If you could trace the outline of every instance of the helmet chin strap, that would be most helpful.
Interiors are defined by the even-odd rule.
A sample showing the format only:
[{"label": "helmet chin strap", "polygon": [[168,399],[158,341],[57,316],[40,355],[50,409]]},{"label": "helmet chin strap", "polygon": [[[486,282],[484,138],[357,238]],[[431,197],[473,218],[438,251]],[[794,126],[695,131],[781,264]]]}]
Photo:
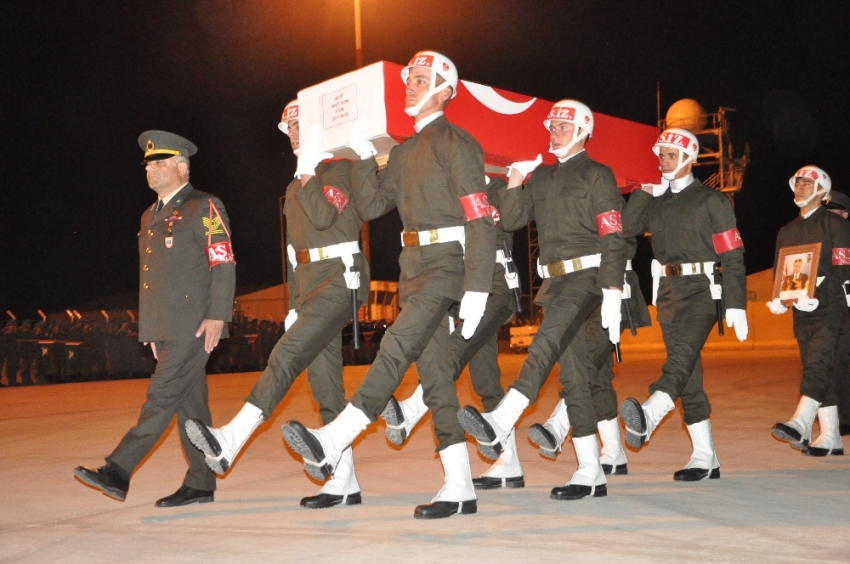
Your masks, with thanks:
[{"label": "helmet chin strap", "polygon": [[815,191],[807,198],[805,200],[799,201],[795,198],[795,204],[800,208],[805,208],[818,196],[826,193],[826,190],[822,189]]},{"label": "helmet chin strap", "polygon": [[299,148],[293,150],[293,154],[297,157],[299,156],[301,149],[299,145]]},{"label": "helmet chin strap", "polygon": [[674,180],[679,171],[693,159],[689,156],[682,162],[682,157],[683,153],[680,152],[679,157],[679,164],[676,169],[671,172],[667,173],[662,172],[661,177],[669,181]]},{"label": "helmet chin strap", "polygon": [[[419,113],[424,105],[430,98],[450,85],[447,81],[435,88],[431,87],[426,95],[414,106],[404,109],[405,114],[411,117],[416,117]],[[432,70],[431,84],[433,85],[436,80],[436,73]]]},{"label": "helmet chin strap", "polygon": [[557,149],[551,149],[551,142],[549,152],[555,156],[560,159],[566,157],[569,152],[574,145],[583,139],[587,137],[587,133],[584,129],[576,128],[581,130],[581,134],[577,136],[574,134],[573,140],[567,145],[561,148]]}]

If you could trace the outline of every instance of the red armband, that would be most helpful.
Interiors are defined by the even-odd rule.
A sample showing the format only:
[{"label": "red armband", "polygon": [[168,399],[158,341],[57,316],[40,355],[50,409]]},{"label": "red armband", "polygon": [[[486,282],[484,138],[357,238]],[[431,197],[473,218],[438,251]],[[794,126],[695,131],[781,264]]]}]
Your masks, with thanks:
[{"label": "red armband", "polygon": [[620,212],[615,210],[606,212],[596,215],[597,228],[599,237],[614,233],[622,233],[623,231],[621,216]]},{"label": "red armband", "polygon": [[850,248],[832,248],[832,266],[850,266]]},{"label": "red armband", "polygon": [[480,192],[461,197],[459,198],[464,214],[466,220],[470,221],[491,215],[490,207],[486,192]]},{"label": "red armband", "polygon": [[208,259],[210,268],[212,268],[220,264],[230,263],[234,264],[236,263],[231,244],[229,241],[221,241],[223,242],[214,243],[207,246]]},{"label": "red armband", "polygon": [[489,209],[490,214],[494,221],[494,223],[499,223],[500,219],[500,215],[499,211],[495,206],[491,205],[490,204]]},{"label": "red armband", "polygon": [[712,237],[714,247],[717,254],[721,254],[735,249],[743,247],[743,242],[738,229],[734,227],[722,233],[713,234]]},{"label": "red armband", "polygon": [[331,203],[337,210],[339,216],[347,206],[349,201],[346,195],[341,191],[332,186],[324,186],[323,190],[325,197],[329,203]]}]

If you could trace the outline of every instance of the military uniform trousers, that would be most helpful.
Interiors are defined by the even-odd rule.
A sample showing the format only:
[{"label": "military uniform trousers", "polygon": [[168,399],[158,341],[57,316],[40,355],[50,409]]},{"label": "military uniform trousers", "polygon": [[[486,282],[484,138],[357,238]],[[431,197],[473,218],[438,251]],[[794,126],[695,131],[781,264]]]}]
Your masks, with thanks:
[{"label": "military uniform trousers", "polygon": [[351,319],[351,297],[335,294],[324,294],[308,300],[299,307],[296,321],[273,348],[266,368],[245,401],[254,405],[262,410],[265,418],[269,418],[301,372],[306,368],[308,380],[314,399],[319,403],[322,422],[326,424],[333,420],[345,407],[343,380],[343,364],[341,350],[341,331]]},{"label": "military uniform trousers", "polygon": [[834,374],[833,377],[838,390],[838,400],[839,418],[840,424],[850,426],[850,316],[848,316],[840,334],[837,355],[833,370]]},{"label": "military uniform trousers", "polygon": [[433,294],[419,293],[410,296],[406,299],[396,320],[388,329],[382,340],[378,354],[359,388],[351,399],[351,403],[374,421],[384,408],[390,397],[399,385],[410,365],[415,362],[423,392],[424,401],[431,411],[439,451],[465,441],[464,433],[457,419],[459,407],[453,376],[455,365],[450,356],[449,310],[456,302],[449,298]]},{"label": "military uniform trousers", "polygon": [[703,372],[701,364],[701,351],[712,329],[717,321],[715,304],[710,295],[708,288],[686,298],[676,299],[666,299],[662,296],[664,279],[659,290],[658,307],[658,318],[667,355],[660,378],[649,387],[650,393],[661,391],[668,394],[673,401],[681,400],[686,425],[694,424],[709,418],[711,411],[711,406],[703,387]]},{"label": "military uniform trousers", "polygon": [[205,465],[203,453],[192,445],[185,433],[185,422],[191,418],[199,419],[203,424],[211,426],[211,417],[208,405],[208,393],[205,366],[209,356],[204,349],[204,338],[196,338],[188,340],[155,342],[158,359],[155,371],[149,383],[146,400],[141,409],[137,424],[128,431],[113,452],[106,457],[107,462],[117,466],[129,476],[154,447],[177,414],[177,427],[184,453],[191,464],[182,484],[198,490],[213,491],[217,488],[215,474]]},{"label": "military uniform trousers", "polygon": [[[581,328],[562,354],[562,338],[575,318],[584,300],[589,293],[599,293],[596,285],[597,269],[593,268],[551,279],[543,303],[544,318],[528,349],[528,356],[521,369],[518,378],[510,387],[515,389],[533,402],[537,400],[539,392],[557,361],[560,365],[559,378],[575,438],[595,435],[597,431],[597,418],[591,395],[591,371],[587,362],[588,354],[587,332]],[[600,316],[600,308],[596,308],[590,316]]]},{"label": "military uniform trousers", "polygon": [[[838,350],[841,333],[847,323],[843,319],[829,310],[826,315],[814,313],[799,312],[794,309],[794,336],[798,343],[803,370],[799,393],[820,402],[822,407],[835,406],[838,402],[838,375],[835,364],[843,357],[845,361],[845,370],[847,370],[847,352]],[[846,309],[835,309],[840,315],[846,317]]]},{"label": "military uniform trousers", "polygon": [[498,329],[513,317],[513,295],[509,293],[491,293],[488,298],[484,314],[472,338],[466,341],[458,330],[453,333],[451,339],[451,355],[456,361],[454,377],[455,382],[460,376],[464,367],[469,366],[470,379],[474,391],[481,399],[485,411],[493,411],[505,394],[500,382],[501,372],[498,363]]}]

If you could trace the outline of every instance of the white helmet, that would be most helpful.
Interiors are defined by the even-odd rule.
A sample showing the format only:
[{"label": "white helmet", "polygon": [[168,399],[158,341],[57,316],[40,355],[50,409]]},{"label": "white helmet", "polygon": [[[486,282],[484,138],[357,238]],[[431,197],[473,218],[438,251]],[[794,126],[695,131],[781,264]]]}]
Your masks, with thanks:
[{"label": "white helmet", "polygon": [[794,191],[797,178],[805,178],[813,181],[815,189],[809,197],[802,201],[794,200],[797,206],[802,208],[806,206],[816,197],[822,194],[829,195],[831,188],[831,179],[823,169],[813,165],[808,165],[799,169],[789,180],[789,185],[792,191]]},{"label": "white helmet", "polygon": [[678,165],[675,170],[669,173],[662,173],[662,177],[668,180],[673,180],[678,172],[690,161],[696,163],[699,152],[699,142],[694,134],[685,129],[677,128],[671,128],[663,131],[658,138],[652,149],[656,156],[659,155],[661,147],[667,147],[679,150]]},{"label": "white helmet", "polygon": [[283,133],[287,135],[289,134],[289,121],[295,119],[299,119],[299,111],[298,100],[294,99],[287,104],[284,109],[282,114],[281,121],[278,126]]},{"label": "white helmet", "polygon": [[549,152],[560,158],[564,157],[574,145],[584,138],[588,138],[592,137],[594,125],[594,118],[592,113],[588,106],[576,100],[569,99],[565,99],[557,102],[553,105],[543,123],[545,128],[548,130],[553,120],[560,120],[572,123],[574,124],[573,138],[569,144],[555,151],[551,147]]},{"label": "white helmet", "polygon": [[[430,68],[431,74],[429,91],[416,106],[403,110],[408,116],[415,117],[431,96],[448,87],[452,88],[452,98],[456,97],[458,84],[458,75],[456,67],[452,61],[438,52],[425,50],[416,53],[405,68],[401,72],[402,81],[406,84],[411,68],[416,67]],[[444,79],[443,83],[437,87],[435,79],[438,75]]]}]

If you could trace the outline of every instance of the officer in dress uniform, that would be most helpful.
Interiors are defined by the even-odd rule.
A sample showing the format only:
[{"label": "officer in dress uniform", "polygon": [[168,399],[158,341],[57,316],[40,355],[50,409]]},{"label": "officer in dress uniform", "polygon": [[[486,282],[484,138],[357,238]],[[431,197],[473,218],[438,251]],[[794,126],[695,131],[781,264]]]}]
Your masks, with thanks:
[{"label": "officer in dress uniform", "polygon": [[[496,237],[496,257],[492,291],[487,301],[484,314],[472,338],[467,340],[457,331],[452,333],[450,351],[455,382],[460,376],[464,367],[468,365],[472,387],[481,400],[485,410],[494,410],[505,395],[501,384],[501,373],[498,363],[498,331],[501,326],[510,321],[517,309],[517,300],[514,295],[519,296],[519,279],[510,255],[506,256],[504,249],[512,249],[512,233],[497,228],[494,232]],[[387,425],[386,434],[389,442],[401,446],[417,424],[429,410],[423,399],[423,389],[421,383],[411,396],[401,402],[392,396],[381,415]],[[505,449],[491,467],[478,478],[473,479],[475,489],[524,488],[524,477],[516,446],[515,433],[508,438]],[[506,179],[499,177],[487,180],[488,196],[492,215],[498,227],[500,223],[498,208],[498,189],[506,185]]]},{"label": "officer in dress uniform", "polygon": [[[543,124],[549,130],[550,150],[558,159],[558,163],[537,168],[543,159],[513,163],[507,188],[500,191],[501,220],[506,230],[518,229],[533,220],[537,223],[540,245],[538,272],[545,281],[535,301],[543,306],[544,319],[528,350],[528,357],[505,397],[495,410],[482,414],[469,405],[457,414],[465,430],[475,438],[484,457],[494,459],[502,452],[522,412],[538,395],[556,362],[560,364],[559,378],[565,391],[567,413],[573,426],[573,442],[580,466],[565,486],[553,488],[551,499],[567,500],[607,496],[606,478],[600,460],[597,434],[597,417],[591,394],[591,371],[586,361],[588,354],[587,330],[582,327],[588,317],[599,316],[601,325],[607,329],[611,342],[619,342],[621,317],[621,294],[627,257],[620,216],[623,201],[610,168],[590,159],[584,147],[593,130],[593,115],[587,105],[567,98],[554,104]],[[580,327],[571,341],[564,338],[575,323]],[[523,187],[524,177],[533,171],[533,175]]]},{"label": "officer in dress uniform", "polygon": [[447,57],[431,50],[417,53],[401,73],[406,84],[405,113],[416,120],[414,136],[391,150],[387,167],[376,177],[374,159],[364,160],[362,182],[355,182],[355,203],[363,218],[370,219],[397,208],[404,226],[399,287],[402,311],[384,336],[376,358],[359,389],[337,419],[319,430],[308,430],[295,420],[282,427],[287,443],[304,458],[306,470],[318,479],[324,479],[335,471],[341,453],[381,413],[412,362],[416,361],[425,403],[431,411],[445,477],[444,485],[430,503],[416,507],[414,517],[430,519],[477,512],[477,500],[472,482],[466,441],[456,417],[458,403],[449,354],[450,331],[455,315],[464,321],[458,330],[467,339],[472,337],[483,315],[493,279],[495,250],[494,224],[487,199],[482,148],[470,135],[445,120],[442,109],[457,92],[458,78],[456,67]]},{"label": "officer in dress uniform", "polygon": [[140,273],[139,340],[150,346],[157,363],[136,425],[128,431],[114,451],[106,457],[106,465],[93,469],[78,466],[74,473],[81,481],[118,500],[124,500],[128,490],[130,476],[154,447],[176,414],[182,446],[190,465],[181,487],[173,494],[157,501],[158,508],[212,502],[216,483],[215,475],[206,465],[202,454],[193,448],[184,430],[185,422],[193,417],[211,425],[205,366],[210,353],[227,334],[227,322],[231,320],[235,285],[235,261],[231,244],[229,219],[223,204],[216,196],[194,189],[189,182],[189,158],[198,151],[193,143],[175,134],[162,131],[146,131],[139,138],[149,185],[160,197],[142,216],[139,235]]},{"label": "officer in dress uniform", "polygon": [[[699,152],[698,140],[689,131],[675,128],[663,131],[652,148],[658,157],[663,180],[661,185],[648,185],[632,193],[624,215],[624,226],[627,237],[651,232],[653,252],[653,303],[657,303],[657,313],[667,354],[661,377],[650,386],[651,397],[642,405],[633,398],[626,398],[620,412],[626,428],[626,442],[636,450],[645,443],[667,413],[673,409],[675,399],[681,398],[685,422],[693,444],[693,454],[685,468],[674,473],[674,480],[689,481],[720,478],[719,465],[712,439],[709,417],[712,408],[703,388],[700,353],[708,336],[718,319],[718,300],[724,308],[727,326],[734,327],[737,338],[742,341],[747,337],[745,270],[743,260],[743,242],[737,229],[734,211],[728,199],[718,191],[706,187],[690,172]],[[722,281],[717,279],[722,262]]]},{"label": "officer in dress uniform", "polygon": [[[301,144],[297,99],[285,106],[279,128],[289,136],[291,145],[298,158],[296,177],[287,187],[284,210],[287,220],[287,264],[291,308],[285,320],[285,333],[272,351],[267,366],[247,398],[241,411],[228,424],[214,429],[197,420],[187,421],[187,432],[193,443],[204,452],[209,467],[219,474],[226,472],[247,440],[262,421],[269,418],[296,378],[305,368],[314,399],[319,403],[323,424],[332,421],[345,407],[343,383],[342,330],[352,318],[351,289],[357,292],[357,307],[364,303],[369,287],[369,265],[360,251],[358,240],[362,222],[351,202],[351,160],[322,161],[333,156],[321,152],[321,140],[319,128],[315,125]],[[361,503],[360,487],[354,471],[352,449],[348,447],[343,454],[334,476],[317,494],[301,500],[301,506],[309,508],[325,508],[340,504],[353,505]],[[370,146],[367,157],[372,158],[374,151]]]},{"label": "officer in dress uniform", "polygon": [[[777,439],[790,442],[791,446],[813,456],[844,455],[843,443],[839,433],[838,394],[839,388],[837,362],[843,362],[846,371],[846,355],[842,361],[838,349],[841,333],[846,330],[848,319],[844,282],[850,278],[850,224],[837,214],[831,213],[821,204],[831,191],[831,179],[821,168],[809,165],[800,169],[788,180],[801,214],[780,229],[777,238],[775,268],[782,248],[813,243],[821,243],[814,297],[800,296],[793,302],[794,334],[799,346],[803,368],[798,407],[791,420],[773,426],[773,434]],[[767,304],[772,313],[781,314],[787,311],[787,305],[777,297]],[[821,434],[811,443],[812,424],[817,415]]]}]

